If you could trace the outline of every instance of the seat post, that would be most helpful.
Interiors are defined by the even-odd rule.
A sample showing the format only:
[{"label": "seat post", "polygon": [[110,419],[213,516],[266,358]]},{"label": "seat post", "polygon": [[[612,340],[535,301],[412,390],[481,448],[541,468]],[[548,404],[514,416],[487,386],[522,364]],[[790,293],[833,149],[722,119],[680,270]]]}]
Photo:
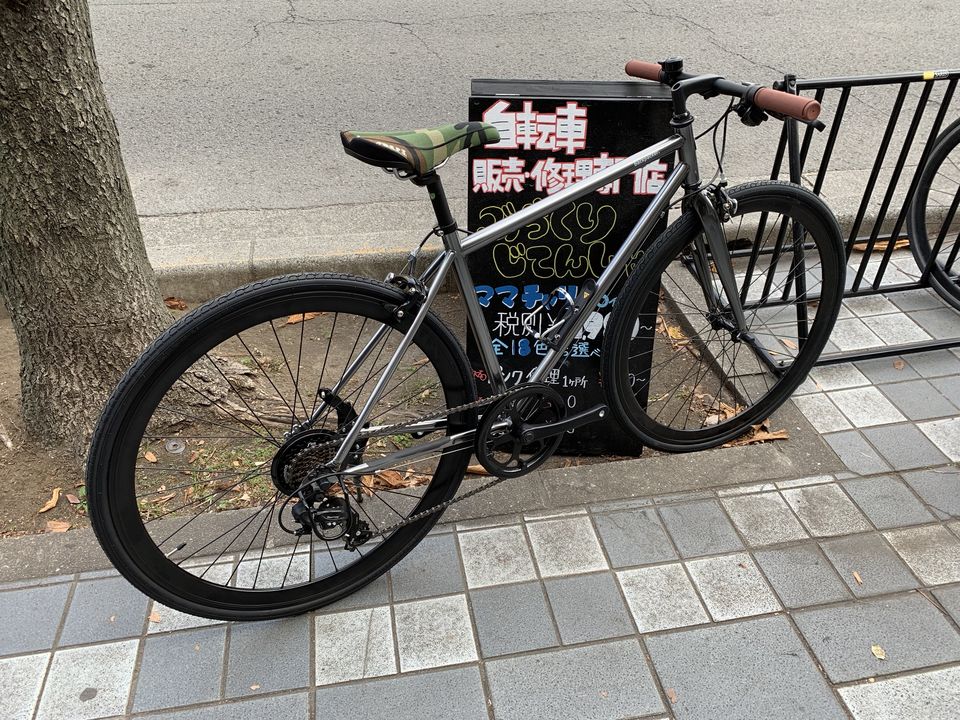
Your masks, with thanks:
[{"label": "seat post", "polygon": [[440,233],[445,236],[457,232],[457,224],[451,213],[439,175],[434,172],[428,173],[411,179],[415,184],[427,188],[436,216]]}]

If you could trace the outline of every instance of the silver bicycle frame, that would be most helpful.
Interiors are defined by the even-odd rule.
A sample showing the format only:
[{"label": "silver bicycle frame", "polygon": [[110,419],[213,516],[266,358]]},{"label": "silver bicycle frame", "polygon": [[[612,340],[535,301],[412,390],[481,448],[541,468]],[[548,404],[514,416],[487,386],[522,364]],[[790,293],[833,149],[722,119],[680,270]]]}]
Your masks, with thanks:
[{"label": "silver bicycle frame", "polygon": [[[444,249],[419,278],[427,285],[427,296],[408,325],[403,337],[332,461],[333,466],[342,466],[361,433],[366,437],[376,436],[381,427],[362,428],[418,331],[452,268],[465,305],[468,324],[480,352],[481,360],[494,392],[503,392],[505,384],[466,260],[469,255],[572,202],[644,166],[681,150],[681,158],[597,281],[597,289],[585,303],[579,313],[569,318],[559,330],[559,335],[539,364],[529,374],[528,381],[539,381],[562,362],[565,351],[603,295],[610,290],[630,259],[650,234],[675,194],[686,181],[695,179],[696,169],[686,162],[691,140],[682,131],[616,163],[468,236],[462,241],[456,231],[443,235]],[[367,474],[456,446],[472,444],[474,431],[468,430],[452,436],[445,436],[386,456],[377,461],[340,469],[346,475]],[[426,426],[435,430],[445,426],[445,419]],[[363,351],[369,353],[373,346],[372,340]],[[353,367],[359,367],[363,359],[362,354]],[[338,384],[341,388],[348,378],[342,378]]]}]

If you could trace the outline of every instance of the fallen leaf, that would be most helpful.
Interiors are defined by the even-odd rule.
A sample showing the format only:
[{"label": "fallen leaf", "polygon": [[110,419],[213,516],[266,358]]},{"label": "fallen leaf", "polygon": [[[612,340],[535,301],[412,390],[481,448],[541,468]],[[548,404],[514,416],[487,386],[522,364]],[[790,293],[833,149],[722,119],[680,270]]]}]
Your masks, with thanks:
[{"label": "fallen leaf", "polygon": [[399,472],[395,470],[382,470],[375,473],[375,478],[390,487],[398,488],[407,486],[404,476]]},{"label": "fallen leaf", "polygon": [[68,493],[64,496],[71,505],[78,505],[81,501],[78,496],[71,493]]},{"label": "fallen leaf", "polygon": [[192,464],[197,460],[199,456],[199,452],[197,451],[192,451],[188,459],[188,464]]},{"label": "fallen leaf", "polygon": [[59,533],[66,532],[71,527],[71,523],[67,521],[51,520],[46,522],[46,532],[55,533]]},{"label": "fallen leaf", "polygon": [[185,301],[180,298],[174,296],[164,297],[164,302],[166,306],[170,309],[177,310],[187,310],[187,305]]},{"label": "fallen leaf", "polygon": [[675,704],[677,701],[677,695],[676,691],[672,688],[667,688],[666,693],[667,697],[671,704]]},{"label": "fallen leaf", "polygon": [[320,316],[321,312],[309,312],[307,313],[290,315],[287,319],[286,324],[289,325],[293,325],[314,319]]},{"label": "fallen leaf", "polygon": [[854,579],[858,585],[862,585],[863,583],[862,579],[858,571],[853,571],[853,575]]},{"label": "fallen leaf", "polygon": [[255,690],[259,690],[261,688],[261,684],[255,683],[250,685],[250,690],[255,691]]},{"label": "fallen leaf", "polygon": [[[880,240],[875,242],[871,252],[885,251],[891,240]],[[903,249],[909,247],[910,243],[908,237],[899,237],[894,244],[894,249]],[[869,246],[868,241],[854,242],[853,249],[858,252],[866,252]]]},{"label": "fallen leaf", "polygon": [[762,423],[758,424],[752,426],[750,431],[741,437],[724,444],[723,447],[729,447],[749,445],[779,440],[785,440],[789,439],[789,434],[787,430],[783,429],[782,430],[770,431],[766,420]]},{"label": "fallen leaf", "polygon": [[904,369],[905,365],[905,361],[902,359],[897,359],[893,361],[893,367],[899,371]]},{"label": "fallen leaf", "polygon": [[798,349],[798,345],[793,341],[788,338],[780,338],[780,341],[787,347],[791,349]]},{"label": "fallen leaf", "polygon": [[871,647],[871,652],[877,659],[882,660],[886,660],[886,654],[883,648],[878,644],[872,644]]},{"label": "fallen leaf", "polygon": [[466,470],[467,474],[479,475],[484,476],[489,475],[489,473],[482,465],[478,464],[469,465]]},{"label": "fallen leaf", "polygon": [[143,456],[148,462],[153,463],[157,463],[158,461],[157,456],[151,451],[146,451]]},{"label": "fallen leaf", "polygon": [[161,617],[159,613],[155,611],[150,613],[148,617],[149,622],[154,623],[158,623],[161,621]]},{"label": "fallen leaf", "polygon": [[176,494],[174,491],[169,494],[157,497],[151,501],[154,504],[161,504],[165,503],[174,498]]},{"label": "fallen leaf", "polygon": [[54,508],[57,504],[61,493],[61,487],[57,487],[52,490],[51,496],[47,502],[38,510],[38,514],[44,513]]}]

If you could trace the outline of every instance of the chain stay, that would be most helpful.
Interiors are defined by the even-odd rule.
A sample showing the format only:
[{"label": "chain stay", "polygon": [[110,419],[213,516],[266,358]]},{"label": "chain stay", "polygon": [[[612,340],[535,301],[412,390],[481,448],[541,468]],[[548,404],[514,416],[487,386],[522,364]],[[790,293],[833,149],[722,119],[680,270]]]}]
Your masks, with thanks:
[{"label": "chain stay", "polygon": [[[501,400],[521,390],[526,385],[520,384],[500,393],[468,403],[427,414],[409,421],[381,428],[379,432],[390,435],[392,430],[399,430],[410,425],[428,421],[479,408]],[[383,537],[403,527],[443,511],[454,504],[460,502],[503,482],[506,478],[494,478],[494,479],[468,492],[410,516],[391,525],[371,533],[371,537]],[[341,441],[335,440],[305,448],[296,458],[318,454],[331,447],[338,446]],[[302,487],[309,480],[309,470],[303,476],[293,479]],[[362,432],[359,439],[365,439]]]}]

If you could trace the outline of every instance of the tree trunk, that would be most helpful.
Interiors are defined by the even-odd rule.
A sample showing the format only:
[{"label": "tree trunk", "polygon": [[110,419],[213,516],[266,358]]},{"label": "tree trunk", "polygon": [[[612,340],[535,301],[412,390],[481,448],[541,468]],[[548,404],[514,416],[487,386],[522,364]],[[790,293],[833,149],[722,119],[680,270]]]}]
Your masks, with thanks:
[{"label": "tree trunk", "polygon": [[0,0],[0,293],[12,318],[21,353],[22,414],[27,433],[42,445],[65,445],[82,455],[105,398],[129,364],[170,320],[147,258],[126,172],[122,161],[116,124],[108,108],[94,52],[86,0]]}]

